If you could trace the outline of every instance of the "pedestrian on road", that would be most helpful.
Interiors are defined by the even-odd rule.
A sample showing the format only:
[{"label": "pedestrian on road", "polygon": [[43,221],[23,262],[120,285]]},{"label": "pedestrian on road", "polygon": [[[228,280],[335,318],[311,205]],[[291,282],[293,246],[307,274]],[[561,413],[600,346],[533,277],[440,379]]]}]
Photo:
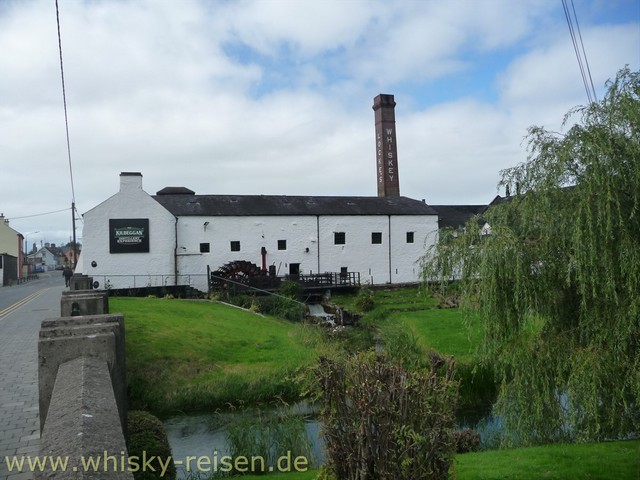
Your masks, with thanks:
[{"label": "pedestrian on road", "polygon": [[70,286],[70,279],[73,275],[73,272],[71,268],[67,267],[65,267],[63,271],[63,276],[65,279],[65,286],[68,287]]}]

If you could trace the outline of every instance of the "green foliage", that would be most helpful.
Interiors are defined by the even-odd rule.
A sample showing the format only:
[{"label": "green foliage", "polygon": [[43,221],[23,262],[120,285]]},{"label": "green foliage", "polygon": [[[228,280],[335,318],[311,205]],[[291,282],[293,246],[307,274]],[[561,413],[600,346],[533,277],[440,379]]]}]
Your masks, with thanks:
[{"label": "green foliage", "polygon": [[498,360],[498,373],[503,382],[497,408],[517,440],[525,444],[558,441],[581,441],[619,438],[640,432],[640,294],[640,130],[640,73],[621,69],[601,102],[571,110],[565,118],[565,126],[578,115],[579,119],[564,135],[533,126],[529,131],[529,161],[502,173],[502,183],[521,193],[487,210],[485,217],[492,234],[484,235],[475,218],[468,223],[464,232],[442,232],[440,243],[424,257],[424,280],[439,280],[439,291],[445,294],[452,278],[458,278],[464,308],[477,311],[485,328],[485,353]]},{"label": "green foliage", "polygon": [[[497,395],[497,386],[492,365],[488,361],[480,365],[477,352],[482,342],[482,325],[477,314],[465,315],[460,308],[438,309],[438,302],[425,288],[404,288],[396,289],[371,290],[375,297],[375,307],[359,321],[361,328],[349,333],[350,345],[345,344],[343,349],[350,352],[363,351],[375,347],[384,349],[385,354],[407,368],[429,365],[431,351],[443,356],[454,356],[456,361],[456,376],[460,384],[459,397],[460,405],[468,408],[479,405],[486,405],[494,402]],[[357,295],[334,295],[333,300],[347,308],[354,308]],[[452,293],[459,295],[459,287],[451,285]],[[363,340],[358,343],[353,341],[356,336]]]},{"label": "green foliage", "polygon": [[290,280],[286,280],[279,285],[278,292],[279,294],[286,297],[291,299],[300,301],[302,299],[304,288],[300,282]]},{"label": "green foliage", "polygon": [[[300,302],[288,296],[270,295],[268,296],[244,295],[231,295],[228,299],[228,303],[236,305],[255,313],[261,313],[267,315],[271,315],[286,320],[300,322],[303,318],[306,311],[306,306]],[[296,282],[289,282],[293,284],[297,286]],[[296,289],[291,289],[290,292]]]},{"label": "green foliage", "polygon": [[360,289],[356,298],[355,302],[355,306],[362,312],[369,312],[374,308],[375,304],[374,295],[369,285],[363,285]]},{"label": "green foliage", "polygon": [[290,455],[292,459],[304,457],[305,468],[311,468],[316,464],[312,446],[307,436],[303,417],[291,414],[290,410],[285,405],[274,412],[254,411],[242,411],[227,428],[227,440],[230,447],[230,456],[234,458],[242,456],[249,458],[259,456],[261,461],[256,461],[251,473],[265,473],[276,469],[280,458]]},{"label": "green foliage", "polygon": [[[166,472],[162,477],[162,467],[172,455],[170,447],[163,424],[158,418],[145,411],[128,411],[128,438],[127,447],[129,458],[137,457],[141,468],[134,473],[135,480],[176,480],[176,469],[172,460]],[[154,457],[148,468],[142,468],[142,463],[143,454],[146,459]],[[157,458],[163,459],[161,464]]]},{"label": "green foliage", "polygon": [[481,439],[480,435],[476,430],[470,429],[462,429],[454,432],[453,435],[455,445],[455,449],[456,453],[465,453],[472,452],[480,450]]},{"label": "green foliage", "polygon": [[408,371],[386,358],[369,353],[351,356],[339,362],[322,358],[316,371],[327,460],[325,475],[343,480],[404,479],[434,479],[447,478],[454,448],[452,433],[456,386],[452,379],[453,363],[432,362],[431,369]]},{"label": "green foliage", "polygon": [[493,366],[490,362],[475,360],[471,363],[456,363],[456,378],[460,384],[459,393],[459,404],[460,408],[471,408],[492,405],[495,401],[498,394],[499,384],[496,380],[496,374]]}]

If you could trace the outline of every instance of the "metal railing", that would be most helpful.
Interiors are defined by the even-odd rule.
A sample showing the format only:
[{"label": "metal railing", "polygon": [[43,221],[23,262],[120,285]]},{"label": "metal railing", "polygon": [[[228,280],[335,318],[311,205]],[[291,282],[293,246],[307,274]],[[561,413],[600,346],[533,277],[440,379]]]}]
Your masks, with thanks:
[{"label": "metal railing", "polygon": [[228,283],[232,285],[234,290],[250,287],[255,289],[270,290],[276,290],[280,285],[282,281],[294,281],[301,284],[305,289],[342,288],[360,287],[360,272],[329,272],[314,274],[303,274],[279,276],[261,275],[247,277],[240,282],[235,282],[223,277],[217,276],[212,272],[210,276],[209,288],[214,290],[223,286]]},{"label": "metal railing", "polygon": [[324,273],[310,274],[288,275],[284,278],[299,282],[306,288],[319,287],[317,288],[332,287],[355,287],[360,285],[360,272],[326,272]]},{"label": "metal railing", "polygon": [[137,275],[115,274],[113,275],[91,275],[94,281],[98,281],[98,289],[116,289],[139,288],[165,287],[176,286],[185,286],[194,287],[194,280],[201,279],[198,285],[207,285],[207,274],[181,274],[177,275],[171,274],[157,274]]}]

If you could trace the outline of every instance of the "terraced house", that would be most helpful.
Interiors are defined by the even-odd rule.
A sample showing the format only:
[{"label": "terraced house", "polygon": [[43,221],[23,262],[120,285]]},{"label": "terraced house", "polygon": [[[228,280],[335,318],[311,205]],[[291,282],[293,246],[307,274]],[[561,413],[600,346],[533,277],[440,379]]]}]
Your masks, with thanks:
[{"label": "terraced house", "polygon": [[23,235],[10,227],[9,220],[4,217],[4,214],[0,214],[0,286],[9,285],[21,279],[23,275],[23,266],[22,243],[24,239]]}]

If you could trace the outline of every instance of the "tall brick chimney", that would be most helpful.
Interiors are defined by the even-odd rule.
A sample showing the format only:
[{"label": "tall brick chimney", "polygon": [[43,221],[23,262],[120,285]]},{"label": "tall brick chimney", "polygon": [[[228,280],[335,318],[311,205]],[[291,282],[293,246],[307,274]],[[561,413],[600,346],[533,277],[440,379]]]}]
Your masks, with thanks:
[{"label": "tall brick chimney", "polygon": [[398,173],[397,150],[395,124],[395,103],[393,95],[385,94],[380,94],[374,98],[374,103],[373,108],[375,115],[376,149],[377,183],[378,197],[400,197]]}]

